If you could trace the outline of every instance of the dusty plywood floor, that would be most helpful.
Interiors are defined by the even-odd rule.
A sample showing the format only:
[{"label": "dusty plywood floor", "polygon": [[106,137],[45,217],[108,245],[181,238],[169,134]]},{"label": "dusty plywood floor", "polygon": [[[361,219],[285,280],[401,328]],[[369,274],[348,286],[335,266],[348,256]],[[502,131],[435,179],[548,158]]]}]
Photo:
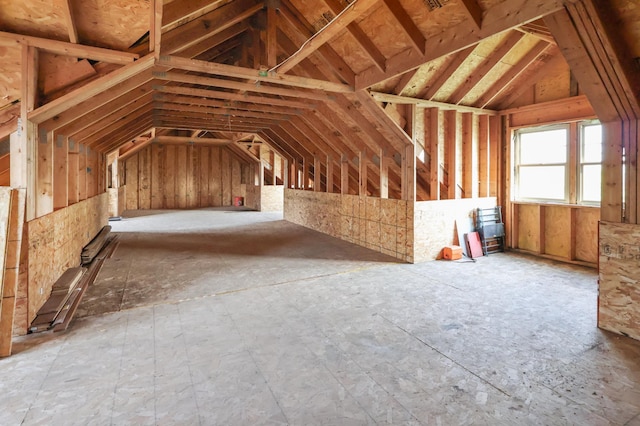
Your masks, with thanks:
[{"label": "dusty plywood floor", "polygon": [[112,224],[121,233],[121,245],[83,301],[82,316],[67,333],[28,336],[18,341],[16,355],[0,361],[0,424],[199,424],[203,425],[270,424],[521,424],[640,425],[640,343],[596,329],[596,271],[515,255],[497,254],[473,263],[439,262],[409,265],[282,221],[277,214],[201,210],[180,212],[144,212]]}]

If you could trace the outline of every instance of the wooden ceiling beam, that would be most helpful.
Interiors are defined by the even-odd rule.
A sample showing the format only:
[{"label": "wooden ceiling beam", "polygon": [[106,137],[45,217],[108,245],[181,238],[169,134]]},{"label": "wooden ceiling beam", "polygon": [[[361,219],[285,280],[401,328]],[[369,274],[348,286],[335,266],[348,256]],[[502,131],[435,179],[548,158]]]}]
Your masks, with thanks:
[{"label": "wooden ceiling beam", "polygon": [[235,141],[228,139],[213,138],[203,137],[192,137],[170,136],[157,136],[153,139],[153,143],[166,144],[192,144],[199,145],[203,144],[212,145],[223,146],[228,145],[233,143]]},{"label": "wooden ceiling beam", "polygon": [[271,70],[284,73],[289,71],[303,60],[318,50],[323,45],[333,38],[352,22],[361,16],[374,6],[380,0],[355,0],[324,27],[319,31],[313,35],[301,46],[299,50]]},{"label": "wooden ceiling beam", "polygon": [[90,123],[100,118],[113,109],[117,109],[121,105],[134,100],[152,90],[152,77],[150,71],[145,71],[91,98],[63,111],[50,119],[41,123],[41,127],[49,131],[59,129],[65,126],[82,121],[86,121]]},{"label": "wooden ceiling beam", "polygon": [[137,140],[131,141],[131,144],[125,143],[118,148],[118,157],[119,161],[126,161],[126,159],[148,146],[153,142],[153,137],[148,139],[136,141]]},{"label": "wooden ceiling beam", "polygon": [[74,19],[73,14],[72,0],[65,0],[61,3],[63,3],[62,8],[65,21],[69,37],[69,42],[75,44],[79,43],[78,35],[77,30]]},{"label": "wooden ceiling beam", "polygon": [[[258,118],[235,116],[223,116],[213,117],[208,114],[190,112],[172,111],[168,111],[155,108],[153,110],[154,118],[165,118],[176,121],[183,120],[191,122],[203,121],[203,123],[216,124],[216,130],[223,131],[228,131],[229,126],[241,124],[256,126],[260,128],[268,126],[278,125],[282,120],[269,119],[265,118]],[[212,127],[195,127],[200,130],[210,130]]]},{"label": "wooden ceiling beam", "polygon": [[461,0],[461,2],[465,11],[474,23],[477,28],[481,29],[482,26],[483,12],[477,1],[478,0]]},{"label": "wooden ceiling beam", "polygon": [[215,131],[226,130],[242,132],[258,133],[260,131],[268,127],[264,126],[238,125],[224,126],[224,130],[220,125],[212,125],[205,121],[186,121],[182,120],[172,121],[163,117],[153,118],[153,127],[161,129],[180,130],[190,131],[191,130],[205,130],[215,132]]},{"label": "wooden ceiling beam", "polygon": [[199,89],[180,86],[160,85],[155,85],[154,90],[160,93],[175,94],[198,97],[205,99],[219,99],[223,100],[243,102],[294,108],[297,109],[311,109],[316,107],[317,103],[306,102],[302,101],[245,94],[241,94],[215,90]]},{"label": "wooden ceiling beam", "polygon": [[152,102],[152,93],[148,84],[145,91],[132,91],[127,93],[123,96],[85,115],[80,116],[79,119],[72,122],[56,130],[56,133],[70,137],[74,137],[78,133],[111,117],[118,115],[127,114],[131,111],[134,111],[141,106]]},{"label": "wooden ceiling beam", "polygon": [[275,0],[269,0],[266,2],[267,10],[267,25],[265,37],[266,53],[266,66],[270,68],[277,66],[277,28],[279,17],[279,13],[276,8]]},{"label": "wooden ceiling beam", "polygon": [[[281,0],[281,5],[280,10],[284,21],[288,23],[290,29],[302,38],[301,44],[314,35],[314,28],[295,8],[288,0]],[[320,56],[331,66],[333,73],[346,83],[353,87],[355,81],[355,75],[353,71],[340,55],[328,44],[323,44],[317,51]]]},{"label": "wooden ceiling beam", "polygon": [[151,14],[150,19],[149,42],[149,51],[154,53],[156,59],[159,57],[161,44],[162,25],[163,7],[163,0],[150,0],[151,5],[150,10]]},{"label": "wooden ceiling beam", "polygon": [[539,81],[549,76],[552,71],[565,62],[561,55],[552,55],[540,55],[536,61],[519,75],[513,82],[510,90],[506,90],[487,105],[493,109],[503,109],[508,108],[528,91],[532,90],[534,85]]},{"label": "wooden ceiling beam", "polygon": [[250,110],[231,109],[226,107],[218,108],[206,107],[171,103],[155,102],[154,106],[157,110],[181,112],[189,112],[202,113],[211,116],[227,116],[265,119],[278,120],[287,120],[291,119],[291,115],[281,114],[270,112],[258,112]]},{"label": "wooden ceiling beam", "polygon": [[303,159],[302,155],[290,147],[286,145],[282,139],[276,134],[269,130],[264,130],[257,133],[260,138],[264,140],[270,146],[282,153],[284,153],[283,157],[288,158],[290,162],[290,166],[294,162]]},{"label": "wooden ceiling beam", "polygon": [[412,47],[421,55],[425,55],[426,43],[426,39],[420,30],[398,0],[384,0],[384,3],[404,32],[409,38],[412,44]]},{"label": "wooden ceiling beam", "polygon": [[448,103],[459,104],[469,92],[471,92],[476,86],[517,44],[525,35],[516,31],[512,31],[507,36],[503,42],[498,46],[474,69],[472,73],[454,92],[448,99]]},{"label": "wooden ceiling beam", "polygon": [[236,0],[221,7],[186,24],[180,26],[163,34],[162,38],[161,53],[163,55],[175,54],[196,45],[249,18],[264,8],[263,2],[256,3],[256,0]]},{"label": "wooden ceiling beam", "polygon": [[286,131],[280,126],[277,126],[264,131],[267,134],[271,134],[276,135],[279,139],[281,144],[288,146],[295,152],[299,153],[299,156],[305,160],[309,161],[313,161],[314,156],[309,147],[304,145],[294,138]]},{"label": "wooden ceiling beam", "polygon": [[[365,33],[357,23],[353,22],[346,26],[346,28],[354,39],[367,55],[381,71],[385,70],[386,59],[377,47]],[[325,4],[327,4],[334,14],[340,13],[342,9],[342,6],[339,0],[323,0]]]},{"label": "wooden ceiling beam", "polygon": [[475,49],[476,45],[472,45],[461,51],[454,53],[444,68],[436,73],[436,77],[434,81],[428,83],[427,85],[416,97],[428,100],[432,100],[440,89],[441,89],[448,80],[462,64],[471,54]]},{"label": "wooden ceiling beam", "polygon": [[61,41],[42,38],[23,35],[0,31],[0,46],[5,46],[12,47],[18,45],[25,45],[34,47],[47,52],[63,56],[87,59],[109,63],[126,65],[132,63],[141,57],[137,54],[96,47],[77,44]]},{"label": "wooden ceiling beam", "polygon": [[299,109],[293,109],[289,107],[281,107],[270,105],[265,105],[243,102],[223,100],[207,99],[171,94],[155,93],[153,97],[154,101],[188,105],[192,105],[215,108],[226,108],[230,110],[247,110],[256,112],[260,112],[280,114],[291,116],[303,114],[303,110]]},{"label": "wooden ceiling beam", "polygon": [[153,72],[154,77],[160,80],[222,88],[256,93],[294,98],[298,98],[322,101],[331,100],[331,96],[323,92],[298,89],[292,89],[228,80],[192,75],[169,71],[171,72]]},{"label": "wooden ceiling beam", "polygon": [[172,56],[163,56],[159,59],[158,64],[171,68],[175,68],[183,70],[219,76],[223,76],[246,79],[252,81],[258,81],[295,87],[341,93],[351,93],[355,90],[348,85],[326,81],[291,75],[286,75],[272,71],[264,71],[217,63],[203,61]]},{"label": "wooden ceiling beam", "polygon": [[475,103],[480,108],[485,108],[497,98],[504,90],[512,85],[516,79],[536,61],[542,55],[550,49],[551,45],[545,41],[539,40],[530,51],[489,87],[489,88]]},{"label": "wooden ceiling beam", "polygon": [[372,92],[369,93],[372,98],[379,102],[403,105],[414,105],[425,108],[437,108],[443,110],[454,110],[460,112],[469,112],[477,114],[498,115],[497,111],[466,106],[446,103],[410,97],[401,96],[377,92]]},{"label": "wooden ceiling beam", "polygon": [[139,120],[124,128],[122,133],[112,135],[104,139],[98,143],[93,144],[91,147],[97,151],[107,153],[117,149],[124,144],[131,141],[140,136],[148,132],[153,126],[153,124],[150,116],[143,120]]},{"label": "wooden ceiling beam", "polygon": [[165,4],[161,24],[163,31],[167,32],[179,25],[183,25],[198,18],[231,2],[233,0],[175,0]]},{"label": "wooden ceiling beam", "polygon": [[89,143],[86,141],[93,141],[112,134],[125,127],[130,123],[132,118],[140,120],[151,114],[153,110],[153,105],[150,103],[140,105],[139,107],[126,113],[115,114],[97,122],[91,126],[75,134],[72,139],[78,143]]},{"label": "wooden ceiling beam", "polygon": [[99,94],[108,93],[108,90],[153,67],[154,63],[154,59],[153,55],[147,55],[146,57],[123,67],[87,84],[86,85],[40,107],[31,112],[28,117],[30,121],[38,124],[50,119],[70,108],[90,99]]},{"label": "wooden ceiling beam", "polygon": [[208,52],[217,47],[218,51],[215,53],[217,57],[228,50],[227,44],[231,44],[232,39],[236,38],[241,41],[241,35],[249,29],[249,25],[245,20],[221,31],[210,37],[205,39],[200,42],[182,50],[179,53],[181,57],[190,58],[194,58],[202,56],[207,56],[207,61],[210,57],[210,55],[204,55]]},{"label": "wooden ceiling beam", "polygon": [[374,66],[363,71],[356,76],[355,90],[366,88],[408,71],[440,57],[459,51],[476,44],[485,38],[535,20],[560,10],[565,6],[563,0],[540,0],[535,2],[522,0],[498,3],[486,10],[481,30],[465,22],[453,26],[438,35],[429,39],[428,49],[423,49],[424,54],[419,53],[412,47],[402,51],[387,60],[386,72],[382,72]]}]

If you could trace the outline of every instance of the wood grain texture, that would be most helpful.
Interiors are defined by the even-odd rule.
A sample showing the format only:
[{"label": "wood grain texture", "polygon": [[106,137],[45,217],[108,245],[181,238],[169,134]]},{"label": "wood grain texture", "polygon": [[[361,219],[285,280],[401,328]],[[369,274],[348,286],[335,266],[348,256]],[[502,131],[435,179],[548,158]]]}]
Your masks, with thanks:
[{"label": "wood grain texture", "polygon": [[626,335],[636,339],[640,339],[640,278],[640,243],[640,226],[633,224],[612,223],[602,221],[600,225],[599,262],[600,267],[599,278],[599,302],[598,323],[599,327],[616,333]]}]

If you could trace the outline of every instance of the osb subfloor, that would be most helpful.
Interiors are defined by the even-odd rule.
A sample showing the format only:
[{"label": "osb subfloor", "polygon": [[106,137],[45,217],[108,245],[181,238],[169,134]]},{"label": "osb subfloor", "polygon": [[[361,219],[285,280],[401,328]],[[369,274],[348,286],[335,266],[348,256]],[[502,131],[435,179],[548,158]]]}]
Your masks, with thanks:
[{"label": "osb subfloor", "polygon": [[111,224],[121,234],[119,247],[83,300],[82,315],[64,334],[43,333],[19,339],[14,356],[0,361],[0,424],[85,425],[159,424],[200,425],[310,424],[549,425],[640,425],[640,343],[596,328],[596,271],[510,254],[496,254],[473,263],[437,261],[415,265],[399,264],[387,257],[282,221],[277,214],[236,211],[201,210],[178,212],[146,212]]}]

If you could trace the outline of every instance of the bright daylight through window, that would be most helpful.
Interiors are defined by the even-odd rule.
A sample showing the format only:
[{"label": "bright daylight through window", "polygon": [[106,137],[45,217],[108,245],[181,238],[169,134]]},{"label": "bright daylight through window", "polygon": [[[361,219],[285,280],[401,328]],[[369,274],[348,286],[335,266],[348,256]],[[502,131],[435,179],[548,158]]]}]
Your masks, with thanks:
[{"label": "bright daylight through window", "polygon": [[541,127],[521,129],[516,132],[514,140],[514,167],[513,172],[514,200],[523,201],[598,205],[600,203],[601,181],[602,143],[601,125],[596,122],[583,122]]}]

